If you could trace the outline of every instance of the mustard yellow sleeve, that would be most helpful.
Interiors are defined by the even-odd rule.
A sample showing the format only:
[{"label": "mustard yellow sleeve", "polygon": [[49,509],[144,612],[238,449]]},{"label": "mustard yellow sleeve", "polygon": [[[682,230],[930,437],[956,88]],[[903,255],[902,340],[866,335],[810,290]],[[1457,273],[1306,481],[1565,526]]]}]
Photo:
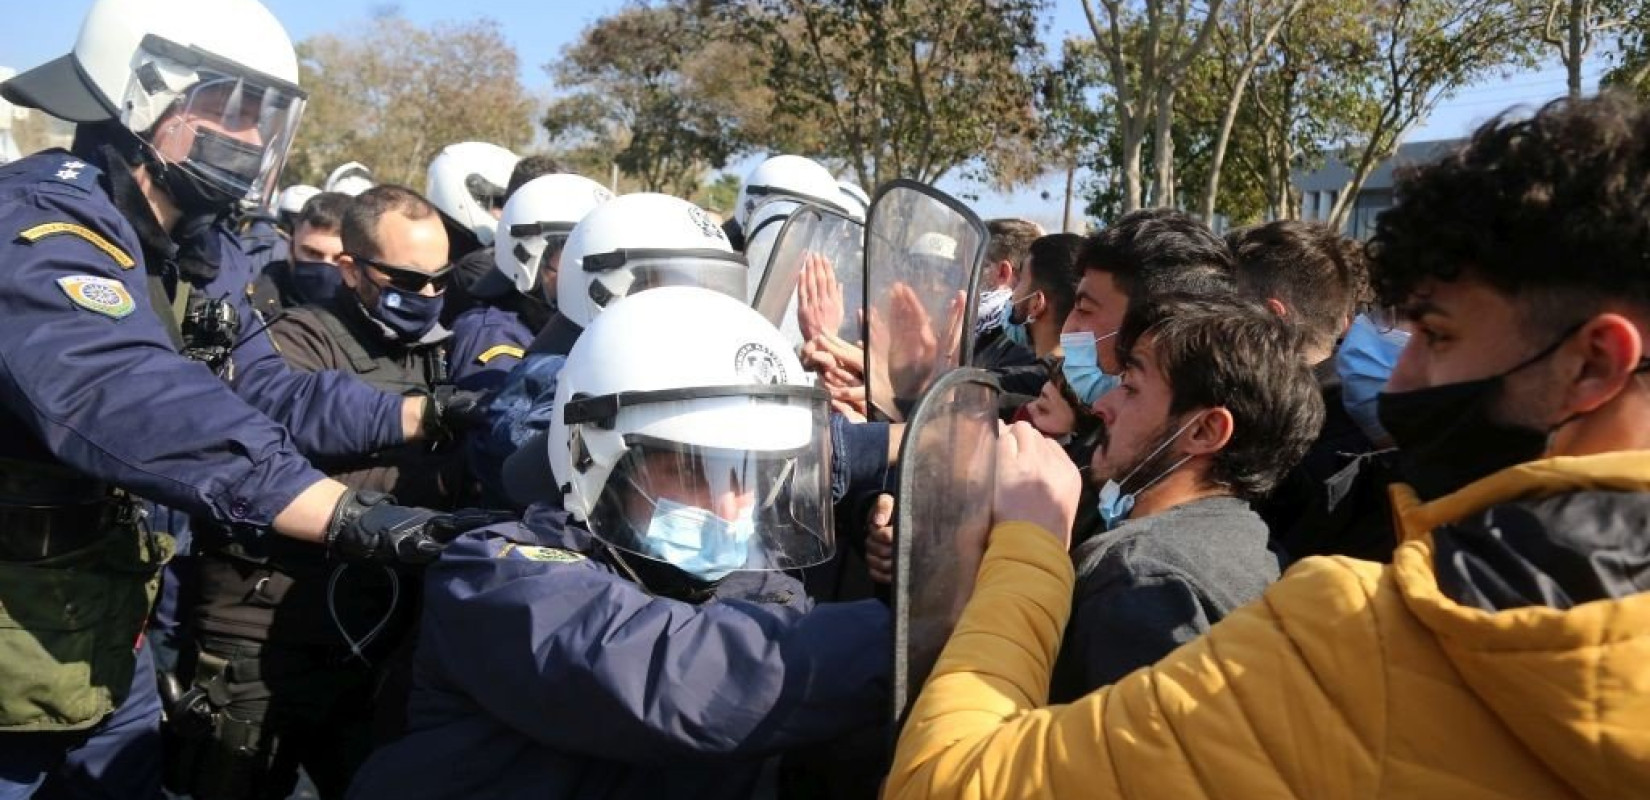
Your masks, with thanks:
[{"label": "mustard yellow sleeve", "polygon": [[1074,579],[1069,558],[1052,536],[1032,525],[1014,524],[995,529],[972,598],[902,731],[884,795],[889,800],[924,798],[1163,798],[1354,797],[1370,788],[1377,775],[1385,696],[1380,640],[1366,584],[1334,564],[1318,564],[1281,582],[1261,600],[1225,618],[1207,635],[1178,649],[1170,656],[1068,706],[1042,707],[1069,609]]}]

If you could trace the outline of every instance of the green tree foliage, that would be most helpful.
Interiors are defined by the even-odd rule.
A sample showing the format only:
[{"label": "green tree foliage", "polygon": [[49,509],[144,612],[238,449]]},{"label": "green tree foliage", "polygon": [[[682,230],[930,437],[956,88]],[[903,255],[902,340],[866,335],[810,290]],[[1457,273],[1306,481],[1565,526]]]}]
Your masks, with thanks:
[{"label": "green tree foliage", "polygon": [[349,161],[360,161],[373,170],[376,180],[422,187],[429,161],[447,144],[465,141],[487,141],[519,152],[532,141],[534,101],[519,82],[517,55],[494,22],[480,21],[421,27],[391,12],[343,33],[314,36],[298,44],[302,84],[309,93],[309,101],[283,181],[319,184],[334,167]]},{"label": "green tree foliage", "polygon": [[760,75],[771,98],[771,113],[760,139],[767,150],[812,154],[845,167],[860,185],[871,187],[899,176],[932,182],[961,168],[1005,186],[1024,180],[1028,142],[1037,136],[1032,77],[1042,51],[1036,34],[1044,0],[704,0],[738,33],[750,56],[735,63]]},{"label": "green tree foliage", "polygon": [[763,95],[753,80],[743,80],[734,60],[738,56],[715,20],[686,2],[631,6],[591,24],[557,61],[545,66],[563,94],[551,103],[541,122],[555,147],[571,161],[607,173],[606,164],[616,164],[638,189],[692,196],[706,171],[721,167],[746,148],[759,128]]}]

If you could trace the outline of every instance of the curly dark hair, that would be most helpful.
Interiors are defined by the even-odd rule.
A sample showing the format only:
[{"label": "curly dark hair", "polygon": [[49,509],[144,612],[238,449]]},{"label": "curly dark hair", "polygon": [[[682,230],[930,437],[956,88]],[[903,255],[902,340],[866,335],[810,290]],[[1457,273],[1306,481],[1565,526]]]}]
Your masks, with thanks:
[{"label": "curly dark hair", "polygon": [[1402,306],[1426,278],[1454,281],[1466,272],[1522,303],[1526,316],[1551,329],[1574,323],[1579,314],[1596,313],[1607,299],[1650,308],[1650,108],[1625,94],[1607,93],[1596,98],[1552,101],[1527,120],[1503,115],[1479,128],[1464,147],[1436,163],[1400,172],[1396,206],[1381,216],[1371,246],[1373,282],[1382,303]]},{"label": "curly dark hair", "polygon": [[1170,386],[1170,414],[1177,415],[1201,408],[1226,407],[1235,422],[1230,440],[1213,458],[1208,480],[1249,501],[1263,497],[1297,464],[1321,432],[1325,410],[1319,385],[1301,356],[1302,333],[1259,304],[1238,298],[1169,294],[1131,302],[1118,336],[1119,355],[1126,366],[1149,334],[1147,345]]}]

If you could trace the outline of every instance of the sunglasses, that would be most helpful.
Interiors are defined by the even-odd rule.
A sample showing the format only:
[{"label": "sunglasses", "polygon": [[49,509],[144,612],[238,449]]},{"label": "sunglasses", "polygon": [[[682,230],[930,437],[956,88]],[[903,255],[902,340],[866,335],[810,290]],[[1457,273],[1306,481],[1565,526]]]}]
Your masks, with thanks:
[{"label": "sunglasses", "polygon": [[385,276],[393,287],[407,292],[421,292],[426,285],[433,286],[437,292],[444,291],[451,280],[454,267],[451,262],[431,274],[406,267],[390,265],[375,259],[353,254],[347,254],[357,263],[364,264]]}]

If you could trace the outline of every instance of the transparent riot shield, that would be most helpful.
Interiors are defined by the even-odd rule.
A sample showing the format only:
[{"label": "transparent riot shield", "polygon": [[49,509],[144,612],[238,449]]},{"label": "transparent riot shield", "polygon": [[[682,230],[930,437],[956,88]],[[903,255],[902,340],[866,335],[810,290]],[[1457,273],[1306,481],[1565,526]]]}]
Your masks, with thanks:
[{"label": "transparent riot shield", "polygon": [[892,716],[895,733],[951,634],[972,591],[981,555],[979,548],[989,532],[996,465],[998,384],[983,370],[964,368],[944,374],[930,389],[909,417],[902,445],[895,523],[896,551],[892,589],[894,625]]},{"label": "transparent riot shield", "polygon": [[881,186],[870,208],[866,232],[865,291],[865,366],[869,402],[873,415],[890,421],[902,421],[926,391],[947,372],[969,362],[972,354],[976,285],[988,238],[985,224],[961,202],[928,185],[902,179]]},{"label": "transparent riot shield", "polygon": [[833,210],[805,203],[792,213],[780,231],[768,258],[768,265],[752,303],[757,311],[800,344],[801,334],[796,323],[797,288],[806,268],[822,271],[823,279],[833,281],[841,290],[842,314],[834,329],[827,331],[851,342],[860,340],[860,320],[863,301],[864,225]]}]

